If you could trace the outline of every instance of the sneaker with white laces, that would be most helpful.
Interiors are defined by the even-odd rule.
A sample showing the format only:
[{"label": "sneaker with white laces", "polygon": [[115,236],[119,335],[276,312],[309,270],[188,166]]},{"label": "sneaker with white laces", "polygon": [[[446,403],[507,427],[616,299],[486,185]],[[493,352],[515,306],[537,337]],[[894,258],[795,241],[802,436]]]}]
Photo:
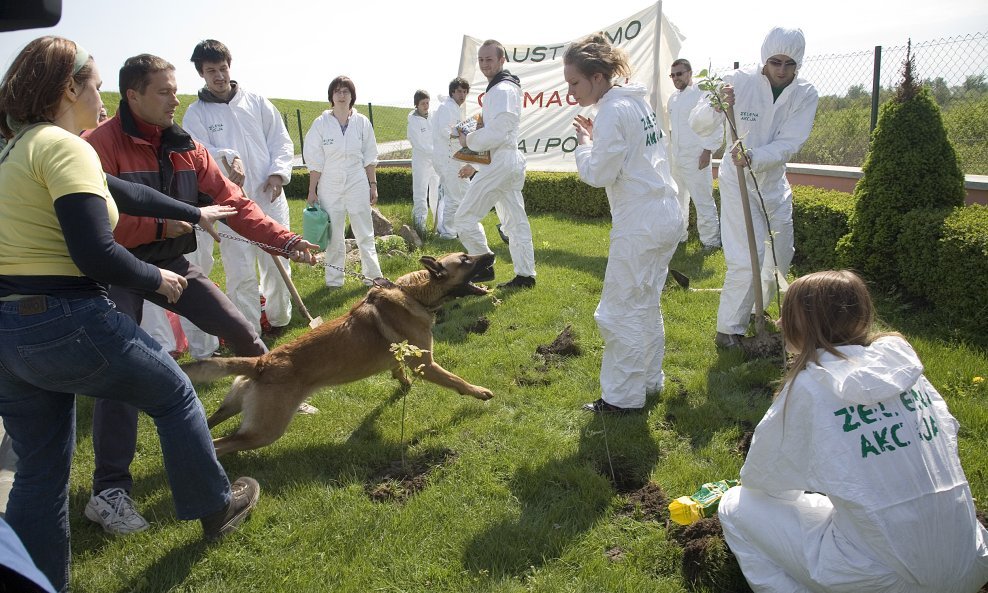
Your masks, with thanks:
[{"label": "sneaker with white laces", "polygon": [[106,532],[120,535],[124,535],[142,531],[148,528],[149,524],[135,509],[133,501],[122,488],[111,488],[102,491],[91,498],[85,509],[85,516],[92,521],[98,523]]}]

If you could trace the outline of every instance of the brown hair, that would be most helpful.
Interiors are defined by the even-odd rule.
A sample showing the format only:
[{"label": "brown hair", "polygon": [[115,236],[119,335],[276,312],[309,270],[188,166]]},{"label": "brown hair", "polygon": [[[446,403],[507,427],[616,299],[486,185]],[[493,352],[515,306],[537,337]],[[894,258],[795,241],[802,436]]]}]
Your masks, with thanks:
[{"label": "brown hair", "polygon": [[563,55],[564,64],[575,66],[585,77],[590,77],[597,73],[602,74],[609,82],[617,77],[628,77],[631,73],[631,67],[629,57],[626,51],[611,44],[603,33],[595,33],[587,36],[572,43]]},{"label": "brown hair", "polygon": [[422,89],[415,91],[413,98],[413,106],[417,108],[420,102],[425,99],[431,99],[431,98],[428,92]]},{"label": "brown hair", "polygon": [[0,133],[10,139],[15,133],[7,119],[25,124],[53,121],[65,90],[73,83],[80,86],[89,81],[93,71],[91,56],[79,71],[73,74],[77,45],[72,41],[62,37],[44,36],[31,41],[15,58],[0,84]]},{"label": "brown hair", "polygon": [[196,46],[190,59],[194,64],[200,76],[203,71],[203,62],[221,63],[225,62],[229,67],[232,63],[232,54],[225,44],[219,41],[212,39],[207,39],[199,42]]},{"label": "brown hair", "polygon": [[457,90],[461,88],[469,91],[470,87],[470,83],[466,79],[461,77],[454,78],[449,84],[448,89],[449,95],[451,95]]},{"label": "brown hair", "polygon": [[174,71],[175,67],[170,63],[162,58],[149,54],[141,54],[127,59],[119,72],[119,91],[122,95],[121,100],[126,100],[126,90],[134,90],[142,95],[150,83],[150,75],[162,71]]},{"label": "brown hair", "polygon": [[780,322],[784,339],[796,354],[795,358],[783,381],[783,389],[810,363],[819,363],[818,350],[822,349],[838,357],[845,357],[835,348],[845,345],[869,345],[877,338],[895,333],[874,332],[875,311],[867,286],[860,276],[849,270],[830,270],[809,274],[794,281],[786,293],[781,309]]},{"label": "brown hair", "polygon": [[346,87],[350,92],[350,103],[349,107],[352,108],[355,103],[356,97],[355,85],[349,77],[341,75],[333,79],[329,85],[328,90],[328,99],[331,106],[333,105],[333,95],[336,89],[341,86]]}]

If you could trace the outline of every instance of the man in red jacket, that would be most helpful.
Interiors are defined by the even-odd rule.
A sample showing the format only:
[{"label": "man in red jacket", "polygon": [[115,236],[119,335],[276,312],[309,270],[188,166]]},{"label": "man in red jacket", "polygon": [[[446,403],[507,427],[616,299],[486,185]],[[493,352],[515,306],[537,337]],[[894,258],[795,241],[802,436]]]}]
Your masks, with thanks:
[{"label": "man in red jacket", "polygon": [[[144,54],[127,59],[120,71],[121,104],[117,114],[86,137],[98,153],[106,173],[152,187],[181,201],[196,205],[212,203],[237,207],[237,214],[224,221],[242,236],[284,252],[272,250],[276,255],[290,254],[291,260],[312,264],[316,247],[271,219],[223,175],[207,151],[172,120],[178,104],[174,66],[158,57]],[[268,351],[251,324],[199,268],[189,263],[183,255],[196,249],[195,233],[187,222],[122,215],[114,231],[115,239],[142,260],[185,276],[189,283],[181,298],[174,305],[155,294],[112,285],[109,295],[120,311],[140,322],[144,299],[182,315],[206,332],[223,338],[238,356],[258,356]],[[137,409],[126,404],[97,399],[93,415],[93,440],[96,463],[92,496],[84,514],[111,533],[126,534],[146,529],[148,525],[136,510],[129,495],[133,483],[129,468],[136,450]]]}]

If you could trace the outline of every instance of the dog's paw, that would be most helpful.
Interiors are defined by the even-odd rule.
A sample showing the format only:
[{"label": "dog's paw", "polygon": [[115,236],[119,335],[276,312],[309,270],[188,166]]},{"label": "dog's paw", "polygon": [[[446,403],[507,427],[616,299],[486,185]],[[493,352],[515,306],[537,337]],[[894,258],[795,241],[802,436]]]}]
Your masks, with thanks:
[{"label": "dog's paw", "polygon": [[478,399],[486,401],[494,397],[493,392],[486,388],[478,386],[472,386],[473,388],[468,394]]}]

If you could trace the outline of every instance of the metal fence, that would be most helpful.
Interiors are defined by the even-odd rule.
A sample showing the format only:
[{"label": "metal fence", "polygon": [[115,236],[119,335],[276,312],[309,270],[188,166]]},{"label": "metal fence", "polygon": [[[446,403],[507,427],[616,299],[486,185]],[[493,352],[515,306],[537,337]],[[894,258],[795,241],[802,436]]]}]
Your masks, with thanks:
[{"label": "metal fence", "polygon": [[[813,132],[793,161],[802,163],[861,166],[868,148],[869,139],[880,105],[890,98],[901,81],[907,46],[877,47],[872,51],[805,57],[799,76],[813,83],[820,96]],[[977,33],[911,44],[915,62],[914,76],[930,89],[941,110],[947,133],[956,151],[962,170],[967,174],[988,175],[988,33]],[[729,72],[733,67],[715,67],[715,72]]]}]

